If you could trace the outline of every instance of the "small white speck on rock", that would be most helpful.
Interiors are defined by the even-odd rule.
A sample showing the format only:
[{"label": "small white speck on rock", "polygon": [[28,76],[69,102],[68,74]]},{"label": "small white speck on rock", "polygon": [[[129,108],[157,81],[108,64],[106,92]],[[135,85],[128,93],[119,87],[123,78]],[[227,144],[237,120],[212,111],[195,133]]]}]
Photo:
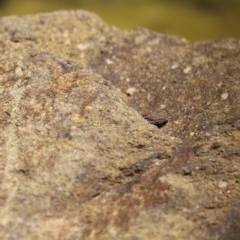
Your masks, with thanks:
[{"label": "small white speck on rock", "polygon": [[222,93],[221,98],[224,100],[228,99],[229,94],[227,93],[229,92],[224,92],[226,93]]},{"label": "small white speck on rock", "polygon": [[211,134],[213,133],[207,132],[206,131],[205,136],[209,137],[213,135]]},{"label": "small white speck on rock", "polygon": [[137,89],[133,87],[129,87],[126,91],[126,94],[130,96],[132,96],[137,90]]},{"label": "small white speck on rock", "polygon": [[192,69],[191,66],[187,66],[183,71],[184,74],[188,74]]},{"label": "small white speck on rock", "polygon": [[106,59],[105,62],[109,65],[113,64],[113,61],[109,59]]},{"label": "small white speck on rock", "polygon": [[77,48],[80,50],[87,50],[85,49],[89,48],[89,44],[87,43],[81,43],[77,45]]},{"label": "small white speck on rock", "polygon": [[218,187],[222,189],[223,189],[227,188],[228,184],[226,181],[222,180],[221,179],[218,183]]}]

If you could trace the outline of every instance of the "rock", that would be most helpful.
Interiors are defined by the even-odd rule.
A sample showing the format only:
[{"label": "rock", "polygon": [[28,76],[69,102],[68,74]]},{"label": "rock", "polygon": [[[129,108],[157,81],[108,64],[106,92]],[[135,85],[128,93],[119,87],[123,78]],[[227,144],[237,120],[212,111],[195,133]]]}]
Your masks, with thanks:
[{"label": "rock", "polygon": [[[64,11],[20,17],[0,18],[0,136],[1,188],[0,239],[158,239],[226,239],[233,236],[240,237],[239,220],[240,195],[239,191],[240,171],[240,41],[232,39],[193,43],[176,36],[169,36],[143,29],[124,31],[107,25],[96,15],[83,11]],[[160,120],[165,124],[158,124]]]}]

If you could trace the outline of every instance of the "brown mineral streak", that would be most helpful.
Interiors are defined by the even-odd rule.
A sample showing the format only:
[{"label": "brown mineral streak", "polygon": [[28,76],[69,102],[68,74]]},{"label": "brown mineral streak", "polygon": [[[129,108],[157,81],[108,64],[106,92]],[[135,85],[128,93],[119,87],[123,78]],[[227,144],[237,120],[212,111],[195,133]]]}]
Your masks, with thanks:
[{"label": "brown mineral streak", "polygon": [[98,94],[97,90],[96,92],[90,93],[88,97],[87,95],[87,97],[83,102],[80,108],[80,113],[83,117],[84,116],[85,110],[86,107],[88,106],[97,99]]}]

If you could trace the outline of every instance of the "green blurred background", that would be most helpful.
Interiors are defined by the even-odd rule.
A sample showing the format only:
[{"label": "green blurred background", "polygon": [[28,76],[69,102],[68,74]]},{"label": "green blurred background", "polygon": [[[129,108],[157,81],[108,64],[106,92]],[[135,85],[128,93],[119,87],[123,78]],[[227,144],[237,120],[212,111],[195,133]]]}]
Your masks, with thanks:
[{"label": "green blurred background", "polygon": [[183,36],[190,40],[201,40],[216,39],[228,37],[240,38],[240,0],[0,0],[0,16],[13,15],[20,15],[41,12],[46,12],[64,9],[84,9],[92,11],[96,13],[109,24],[115,25],[121,28],[130,28],[139,26],[144,27],[161,32]]}]

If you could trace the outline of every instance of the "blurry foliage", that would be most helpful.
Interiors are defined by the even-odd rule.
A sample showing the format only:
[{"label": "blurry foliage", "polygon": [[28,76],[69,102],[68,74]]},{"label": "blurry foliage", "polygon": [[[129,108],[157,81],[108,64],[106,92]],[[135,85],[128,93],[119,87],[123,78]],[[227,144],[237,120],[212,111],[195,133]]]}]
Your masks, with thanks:
[{"label": "blurry foliage", "polygon": [[240,0],[153,0],[50,0],[0,0],[0,15],[6,15],[15,14],[19,15],[39,12],[43,12],[64,9],[84,9],[92,11],[96,13],[107,22],[122,28],[130,28],[140,26],[165,33],[175,34],[183,36],[191,40],[201,40],[228,37],[240,38],[240,30],[239,26],[240,14]]},{"label": "blurry foliage", "polygon": [[220,10],[224,10],[227,8],[233,8],[239,6],[239,0],[172,0],[172,2],[182,2],[180,3],[185,4],[183,3],[194,6],[200,8],[208,10],[215,10],[213,11]]}]

